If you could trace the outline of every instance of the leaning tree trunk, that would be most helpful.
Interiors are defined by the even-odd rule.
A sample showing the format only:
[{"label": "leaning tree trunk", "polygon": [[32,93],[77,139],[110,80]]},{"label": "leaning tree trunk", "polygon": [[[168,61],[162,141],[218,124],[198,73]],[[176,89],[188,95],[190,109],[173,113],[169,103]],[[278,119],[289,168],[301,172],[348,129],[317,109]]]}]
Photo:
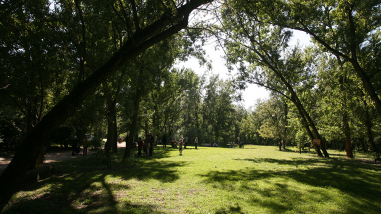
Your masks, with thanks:
[{"label": "leaning tree trunk", "polygon": [[17,191],[23,178],[27,171],[33,169],[38,155],[43,147],[47,144],[48,139],[53,130],[63,123],[77,111],[86,97],[93,93],[103,81],[109,77],[127,62],[135,58],[144,51],[159,42],[175,34],[187,26],[189,14],[195,9],[203,4],[210,2],[210,0],[189,0],[186,4],[178,8],[177,11],[170,13],[164,13],[159,19],[143,29],[141,29],[125,42],[123,46],[103,65],[92,74],[85,80],[77,84],[72,91],[53,107],[35,127],[31,131],[21,144],[7,168],[3,172],[0,177],[0,211],[4,208],[11,198],[15,191]]},{"label": "leaning tree trunk", "polygon": [[294,98],[293,98],[290,100],[294,103],[298,110],[299,114],[300,115],[302,119],[302,123],[310,139],[310,141],[312,144],[318,156],[321,157],[323,156],[321,152],[319,146],[311,142],[315,139],[311,131],[304,113],[303,112],[302,108],[300,104],[296,102]]},{"label": "leaning tree trunk", "polygon": [[[308,123],[314,133],[316,137],[316,138],[321,140],[321,145],[320,145],[325,157],[329,157],[329,155],[326,150],[324,141],[323,140],[318,132],[314,123],[312,119],[309,115],[305,110],[295,91],[293,90],[293,86],[289,83],[278,69],[272,65],[262,53],[257,50],[253,50],[263,61],[275,74],[283,83],[287,88],[288,91],[291,95],[291,99],[298,109],[299,113],[300,113],[302,118],[304,117]],[[315,147],[315,151],[317,152],[318,156],[322,156],[321,155],[320,149],[316,146]],[[252,40],[251,38],[252,43],[256,43]]]}]

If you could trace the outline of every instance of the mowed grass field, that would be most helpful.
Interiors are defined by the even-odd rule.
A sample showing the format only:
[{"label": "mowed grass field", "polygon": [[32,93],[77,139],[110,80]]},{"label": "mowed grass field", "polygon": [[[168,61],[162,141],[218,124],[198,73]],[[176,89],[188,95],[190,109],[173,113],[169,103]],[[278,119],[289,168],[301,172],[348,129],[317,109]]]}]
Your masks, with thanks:
[{"label": "mowed grass field", "polygon": [[221,213],[352,213],[381,214],[381,165],[343,158],[345,153],[329,151],[333,158],[319,158],[313,153],[295,153],[295,151],[279,151],[273,146],[257,146],[247,145],[242,149],[201,147],[197,150],[192,147],[185,149],[181,157],[177,149],[156,147],[154,157],[141,157],[128,160],[121,158],[124,151],[120,150],[118,155],[113,158],[113,168],[108,170],[102,158],[94,155],[56,163],[57,170],[54,174],[36,181],[27,182],[13,198],[3,213]]}]

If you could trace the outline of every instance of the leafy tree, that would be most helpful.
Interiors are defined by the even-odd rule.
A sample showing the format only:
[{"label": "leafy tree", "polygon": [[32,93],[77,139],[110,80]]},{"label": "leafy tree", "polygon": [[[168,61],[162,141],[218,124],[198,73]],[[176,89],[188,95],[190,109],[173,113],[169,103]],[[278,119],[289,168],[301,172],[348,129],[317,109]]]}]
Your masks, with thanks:
[{"label": "leafy tree", "polygon": [[[379,80],[380,71],[379,67],[379,63],[373,63],[379,61],[379,45],[380,43],[379,30],[381,18],[380,13],[380,2],[371,0],[359,1],[350,0],[346,1],[305,1],[301,0],[297,1],[281,1],[275,0],[266,2],[256,1],[252,1],[249,3],[251,7],[260,8],[268,17],[267,21],[271,24],[277,26],[285,27],[297,30],[303,31],[310,35],[314,40],[322,49],[350,63],[354,72],[361,81],[364,89],[373,102],[378,112],[381,117],[381,102],[377,94],[380,89]],[[372,60],[368,59],[372,56]]]},{"label": "leafy tree", "polygon": [[[310,86],[309,79],[312,75],[313,71],[313,58],[306,52],[304,55],[299,48],[287,49],[287,43],[292,33],[279,27],[272,26],[266,23],[266,15],[257,8],[253,6],[248,12],[248,7],[252,6],[250,3],[246,4],[241,2],[235,2],[233,1],[222,10],[223,27],[226,32],[226,36],[225,45],[229,53],[227,57],[229,62],[233,64],[240,63],[240,80],[252,82],[266,87],[286,97],[294,103],[298,110],[301,118],[304,120],[304,125],[311,141],[316,138],[322,139],[313,119],[306,110],[298,95],[296,88],[305,85]],[[325,157],[329,157],[325,147],[324,140],[320,145]],[[322,156],[320,150],[316,146],[317,155]],[[245,63],[249,63],[251,67],[247,70]],[[312,133],[309,128],[311,126]]]},{"label": "leafy tree", "polygon": [[[195,9],[210,1],[198,0],[193,0],[185,2],[181,2],[176,6],[172,4],[164,4],[156,5],[149,1],[147,5],[141,5],[141,12],[145,9],[155,8],[152,13],[142,14],[138,14],[136,6],[133,0],[130,5],[132,9],[130,13],[125,15],[126,27],[128,32],[128,36],[123,42],[123,44],[117,52],[113,53],[109,60],[99,67],[90,75],[74,87],[71,92],[55,105],[36,126],[32,128],[29,134],[22,143],[19,150],[16,153],[12,161],[1,175],[0,180],[2,184],[0,188],[1,193],[0,204],[1,210],[11,197],[26,171],[33,168],[36,159],[40,151],[46,143],[53,130],[75,113],[77,109],[86,97],[93,93],[102,82],[113,74],[123,65],[150,47],[176,33],[182,29],[187,27],[189,14]],[[106,11],[109,7],[114,5],[113,2],[102,2],[96,3],[103,6]],[[5,9],[3,11],[11,11],[6,8],[14,4],[11,2],[0,5]],[[7,14],[1,13],[5,16],[11,16],[12,12]],[[125,10],[119,10],[119,15],[124,13]],[[147,20],[145,15],[153,17]],[[44,11],[48,11],[48,6],[45,6]],[[20,10],[21,14],[24,11]]]},{"label": "leafy tree", "polygon": [[234,90],[231,83],[228,81],[221,81],[218,76],[212,76],[205,88],[206,90],[205,98],[204,98],[202,106],[202,111],[203,119],[202,128],[206,133],[205,140],[212,142],[221,142],[226,143],[234,139],[234,131],[230,128],[233,126],[234,118],[234,106],[232,102],[234,98],[233,95]]}]

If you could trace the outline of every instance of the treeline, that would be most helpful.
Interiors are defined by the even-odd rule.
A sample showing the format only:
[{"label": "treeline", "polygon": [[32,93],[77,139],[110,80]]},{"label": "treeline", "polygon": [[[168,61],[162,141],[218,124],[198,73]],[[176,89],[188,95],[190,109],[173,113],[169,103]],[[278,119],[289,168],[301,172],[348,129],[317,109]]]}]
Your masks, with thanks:
[{"label": "treeline", "polygon": [[[187,135],[191,142],[197,135],[201,143],[239,141],[247,143],[287,145],[319,139],[321,145],[313,145],[318,155],[328,157],[327,148],[343,148],[343,138],[347,156],[352,157],[353,144],[379,155],[376,139],[380,136],[381,103],[380,98],[380,40],[380,2],[371,0],[355,1],[298,1],[269,0],[265,1],[242,1],[230,0],[214,3],[210,0],[164,1],[129,1],[119,0],[95,1],[57,1],[38,0],[34,1],[3,1],[0,5],[0,65],[2,70],[0,78],[0,133],[6,142],[17,146],[17,151],[11,163],[0,177],[0,210],[8,202],[26,171],[32,169],[39,152],[55,137],[63,141],[66,136],[92,134],[98,137],[107,136],[106,153],[116,152],[117,135],[128,135],[126,142],[132,142],[134,136],[150,133],[157,135],[165,133],[176,139]],[[228,68],[237,68],[238,74],[234,80],[224,81],[215,76],[209,78],[199,77],[189,69],[174,69],[175,62],[193,56],[205,63],[202,47],[206,38],[213,36],[224,49]],[[246,84],[257,84],[273,91],[271,100],[259,102],[252,111],[233,104],[240,97],[234,91],[244,88]],[[293,29],[309,34],[313,43],[312,47],[289,46]],[[208,20],[198,20],[196,16],[200,11],[209,13]],[[130,154],[129,145],[125,153],[126,158]],[[60,129],[68,134],[57,135]],[[192,27],[188,28],[190,18]]]}]

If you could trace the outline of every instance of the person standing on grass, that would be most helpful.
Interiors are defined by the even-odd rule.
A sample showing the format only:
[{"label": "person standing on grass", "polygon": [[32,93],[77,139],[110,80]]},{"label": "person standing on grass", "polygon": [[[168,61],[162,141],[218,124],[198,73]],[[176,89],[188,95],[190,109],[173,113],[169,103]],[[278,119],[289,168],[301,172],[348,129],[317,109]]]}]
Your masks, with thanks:
[{"label": "person standing on grass", "polygon": [[141,139],[141,137],[139,137],[138,146],[138,156],[141,156],[141,153],[143,146],[144,143],[143,142]]},{"label": "person standing on grass", "polygon": [[180,156],[182,156],[183,146],[184,144],[182,139],[180,139],[178,144],[179,146],[179,150]]},{"label": "person standing on grass", "polygon": [[196,137],[194,142],[195,148],[196,149],[197,149],[198,143],[198,137]]}]

